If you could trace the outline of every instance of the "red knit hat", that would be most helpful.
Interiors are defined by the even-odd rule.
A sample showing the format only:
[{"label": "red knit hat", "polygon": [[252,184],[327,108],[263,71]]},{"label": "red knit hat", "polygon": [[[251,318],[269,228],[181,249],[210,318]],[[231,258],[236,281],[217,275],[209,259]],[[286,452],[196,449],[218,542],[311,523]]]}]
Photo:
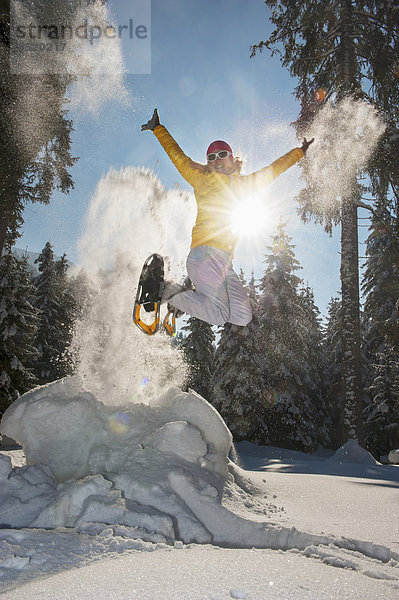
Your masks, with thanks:
[{"label": "red knit hat", "polygon": [[226,150],[230,152],[232,156],[233,154],[232,149],[229,144],[224,141],[220,140],[219,140],[212,142],[209,146],[207,150],[206,155],[207,156],[211,153],[217,152],[221,150]]}]

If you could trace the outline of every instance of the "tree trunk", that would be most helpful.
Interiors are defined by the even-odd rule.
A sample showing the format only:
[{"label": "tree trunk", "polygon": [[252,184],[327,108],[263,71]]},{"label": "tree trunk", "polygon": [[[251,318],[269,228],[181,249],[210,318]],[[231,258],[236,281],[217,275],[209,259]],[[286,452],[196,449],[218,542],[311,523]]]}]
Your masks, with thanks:
[{"label": "tree trunk", "polygon": [[[363,394],[361,378],[360,333],[359,265],[358,252],[358,229],[356,195],[356,181],[354,181],[353,192],[351,196],[342,199],[341,220],[341,279],[342,301],[342,316],[343,330],[342,335],[343,351],[342,380],[344,388],[343,393],[343,443],[350,439],[356,439],[361,445],[363,441]],[[341,11],[342,27],[340,53],[342,97],[348,94],[353,95],[361,87],[357,81],[353,35],[353,24],[352,5],[350,0],[341,0]]]},{"label": "tree trunk", "polygon": [[343,443],[350,439],[356,439],[361,445],[363,441],[363,398],[361,378],[359,292],[358,239],[357,205],[350,197],[343,200],[341,219],[341,278],[342,300],[342,325],[343,359],[342,368],[343,396],[344,406],[342,439]]}]

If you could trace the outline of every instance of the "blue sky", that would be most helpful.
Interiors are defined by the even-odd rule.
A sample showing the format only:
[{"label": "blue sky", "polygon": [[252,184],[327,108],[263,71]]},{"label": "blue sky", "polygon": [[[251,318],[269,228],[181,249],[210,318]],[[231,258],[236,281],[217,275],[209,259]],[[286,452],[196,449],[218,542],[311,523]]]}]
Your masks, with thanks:
[{"label": "blue sky", "polygon": [[[298,144],[290,124],[297,117],[299,106],[292,94],[296,83],[281,65],[277,56],[273,59],[265,52],[250,60],[250,45],[267,37],[271,30],[266,5],[260,0],[151,0],[151,73],[144,75],[126,75],[125,82],[132,99],[131,106],[122,106],[111,99],[99,115],[95,116],[85,111],[72,110],[70,114],[74,124],[72,153],[80,159],[71,171],[76,189],[67,196],[55,193],[50,206],[32,205],[26,207],[24,233],[17,246],[39,252],[48,240],[52,243],[57,254],[65,253],[72,262],[78,261],[76,246],[82,230],[88,205],[98,182],[111,167],[146,166],[155,170],[164,186],[170,187],[177,183],[184,189],[190,188],[171,164],[153,135],[139,131],[141,124],[149,119],[156,105],[162,120],[189,156],[203,163],[206,146],[214,139],[226,139],[235,149],[239,147],[247,159],[246,172],[261,168]],[[300,188],[298,167],[293,167],[293,173],[281,175],[281,188],[276,188],[278,209],[255,250],[248,241],[238,248],[235,263],[237,269],[242,267],[248,276],[253,268],[257,277],[261,276],[264,268],[262,260],[280,214],[288,221],[287,231],[293,239],[296,254],[303,268],[300,274],[314,290],[318,306],[324,313],[330,297],[339,290],[339,231],[335,232],[332,239],[313,223],[302,225],[295,215],[295,196]]]}]

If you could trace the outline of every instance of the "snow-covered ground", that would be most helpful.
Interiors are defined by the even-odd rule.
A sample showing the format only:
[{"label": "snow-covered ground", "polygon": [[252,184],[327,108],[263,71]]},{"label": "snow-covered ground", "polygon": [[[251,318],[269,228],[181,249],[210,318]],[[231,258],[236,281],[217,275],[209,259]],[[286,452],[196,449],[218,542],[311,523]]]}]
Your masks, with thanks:
[{"label": "snow-covered ground", "polygon": [[232,436],[216,411],[202,397],[172,389],[148,405],[136,404],[117,408],[104,405],[87,392],[82,392],[78,379],[69,379],[36,389],[22,397],[7,410],[1,425],[2,432],[22,443],[29,465],[20,450],[0,453],[0,589],[5,599],[111,598],[221,600],[230,598],[267,599],[399,599],[399,466],[379,464],[355,443],[349,443],[332,455],[307,456],[301,453],[273,448],[259,448],[245,442],[237,447],[241,468],[228,459]]}]

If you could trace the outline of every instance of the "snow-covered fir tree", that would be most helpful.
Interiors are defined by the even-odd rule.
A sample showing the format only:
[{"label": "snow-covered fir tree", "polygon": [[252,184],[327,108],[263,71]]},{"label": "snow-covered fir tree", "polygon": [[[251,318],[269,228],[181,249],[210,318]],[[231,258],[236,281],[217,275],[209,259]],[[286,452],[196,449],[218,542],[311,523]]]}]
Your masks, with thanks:
[{"label": "snow-covered fir tree", "polygon": [[83,268],[74,276],[68,278],[68,288],[67,286],[68,293],[73,297],[74,320],[75,322],[85,318],[95,300],[96,293],[93,284],[89,278],[84,268]]},{"label": "snow-covered fir tree", "polygon": [[397,351],[399,355],[399,336],[397,330],[395,306],[399,299],[399,219],[390,213],[387,208],[381,206],[373,216],[369,236],[367,240],[365,269],[362,285],[365,296],[364,313],[366,329],[365,336],[365,353],[371,358],[384,351],[387,341],[395,346],[394,338],[398,340]]},{"label": "snow-covered fir tree", "polygon": [[305,315],[305,319],[303,323],[306,349],[305,353],[306,385],[307,392],[315,408],[317,420],[315,423],[318,429],[320,437],[320,442],[323,447],[330,447],[331,441],[331,431],[333,423],[329,404],[326,395],[326,387],[324,383],[325,362],[323,342],[323,335],[320,312],[315,303],[314,294],[310,287],[307,285],[300,290],[300,297],[302,301]]},{"label": "snow-covered fir tree", "polygon": [[[337,202],[327,202],[324,194],[317,189],[323,177],[312,183],[307,161],[302,161],[301,167],[306,184],[298,198],[304,220],[313,218],[330,230],[333,223],[341,223],[342,342],[344,346],[345,360],[342,364],[344,387],[344,439],[353,438],[363,442],[363,390],[361,373],[359,280],[358,261],[358,206],[365,206],[361,199],[365,168],[373,182],[371,188],[374,193],[378,181],[399,191],[398,161],[399,157],[398,113],[399,101],[399,87],[397,83],[398,12],[396,2],[375,0],[350,0],[317,2],[310,0],[294,1],[264,0],[271,12],[269,17],[275,28],[267,39],[253,46],[252,53],[266,49],[279,54],[282,62],[298,82],[295,92],[302,105],[301,115],[297,122],[297,130],[300,137],[304,135],[309,124],[325,103],[336,108],[352,99],[365,99],[364,107],[375,106],[388,126],[369,163],[353,174],[352,182],[344,192],[335,194]],[[337,172],[347,161],[341,148],[336,161],[329,152],[329,161]],[[334,117],[331,129],[331,139],[341,141],[338,131],[338,122]],[[321,144],[330,143],[324,134]],[[352,144],[349,155],[356,157]],[[344,127],[349,128],[352,123],[347,119]],[[364,142],[369,144],[371,131]]]},{"label": "snow-covered fir tree", "polygon": [[187,387],[192,389],[208,400],[210,399],[215,347],[214,348],[215,335],[211,325],[201,320],[194,317],[189,317],[186,324],[181,329],[187,333],[181,340],[180,345],[184,352],[185,359],[189,367],[187,383]]},{"label": "snow-covered fir tree", "polygon": [[369,390],[372,402],[365,410],[367,447],[376,457],[388,454],[390,450],[397,448],[399,444],[399,364],[397,351],[391,344],[385,344],[384,349],[377,357],[378,361],[374,366],[374,378]]},{"label": "snow-covered fir tree", "polygon": [[266,270],[260,284],[261,295],[259,303],[261,327],[263,338],[263,351],[268,358],[264,365],[263,382],[264,388],[263,393],[266,406],[266,420],[268,427],[268,443],[301,449],[312,449],[324,441],[319,429],[318,411],[314,399],[314,390],[311,394],[308,389],[309,379],[307,369],[309,343],[307,337],[307,326],[309,322],[309,315],[298,289],[301,280],[295,273],[301,268],[295,256],[291,239],[285,231],[285,224],[280,222],[269,253],[266,257]]},{"label": "snow-covered fir tree", "polygon": [[338,297],[333,297],[328,304],[328,313],[327,320],[324,330],[324,339],[323,343],[325,363],[324,368],[324,385],[326,392],[326,401],[329,407],[329,413],[332,418],[331,438],[332,446],[336,448],[340,445],[343,435],[342,427],[343,401],[343,397],[342,386],[343,388],[342,375],[343,348],[342,341],[342,322],[341,303]]},{"label": "snow-covered fir tree", "polygon": [[399,406],[395,398],[395,389],[399,368],[399,324],[397,308],[399,303],[399,221],[397,215],[397,200],[389,202],[386,198],[382,198],[372,218],[369,237],[367,241],[365,270],[363,280],[363,289],[366,297],[364,307],[365,334],[363,348],[367,369],[366,383],[369,394],[369,405],[365,409],[366,431],[366,443],[368,448],[378,456],[388,451],[389,440],[399,421]]},{"label": "snow-covered fir tree", "polygon": [[[1,2],[0,52],[0,110],[2,117],[0,121],[0,179],[2,183],[2,192],[0,200],[0,256],[4,247],[10,247],[20,235],[25,206],[32,202],[49,203],[54,189],[68,194],[74,185],[69,171],[77,159],[71,156],[71,143],[72,121],[67,118],[65,105],[67,90],[74,78],[67,64],[61,62],[68,59],[69,52],[65,51],[58,57],[60,70],[40,75],[40,70],[30,73],[33,67],[24,68],[16,74],[10,73],[10,46],[12,38],[10,31],[10,1]],[[54,19],[65,26],[72,25],[83,3],[54,0],[25,3],[24,9],[27,20],[33,23],[54,23]]]},{"label": "snow-covered fir tree", "polygon": [[65,253],[55,264],[57,295],[59,304],[58,319],[60,326],[59,334],[56,342],[56,348],[58,352],[58,356],[53,361],[57,378],[59,378],[72,374],[73,368],[73,362],[69,350],[72,340],[74,326],[77,315],[77,301],[73,293],[73,289],[77,291],[76,286],[72,288],[68,275],[69,266]]},{"label": "snow-covered fir tree", "polygon": [[[259,444],[264,442],[267,437],[267,428],[264,418],[264,398],[262,392],[262,381],[263,365],[265,358],[261,344],[261,335],[260,331],[256,289],[253,273],[251,279],[247,287],[253,314],[251,322],[245,327],[240,327],[228,324],[223,327],[215,358],[215,369],[213,391],[213,403],[222,415],[231,430],[236,441],[245,439]],[[244,284],[243,272],[239,275]]]},{"label": "snow-covered fir tree", "polygon": [[232,397],[237,373],[235,361],[241,342],[241,333],[239,328],[229,323],[227,323],[219,329],[218,334],[220,335],[219,340],[215,354],[215,360],[212,391],[212,402],[215,407],[220,413],[234,436],[241,430],[239,420],[242,413],[242,406],[234,407]]},{"label": "snow-covered fir tree", "polygon": [[69,278],[67,291],[73,299],[70,320],[72,324],[72,331],[68,332],[70,333],[71,344],[67,346],[66,351],[67,366],[69,370],[73,372],[78,364],[80,355],[82,350],[82,339],[79,333],[84,323],[87,323],[88,314],[92,311],[98,294],[98,290],[96,291],[93,283],[89,278],[85,270],[82,267],[76,275]]},{"label": "snow-covered fir tree", "polygon": [[20,260],[11,254],[6,254],[0,260],[0,416],[7,407],[22,394],[34,386],[36,381],[31,369],[26,366],[33,363],[37,357],[37,352],[33,346],[33,340],[37,330],[38,322],[38,310],[33,307],[30,301],[34,293],[25,259]]},{"label": "snow-covered fir tree", "polygon": [[40,316],[38,329],[35,339],[35,345],[39,354],[38,360],[33,365],[35,374],[38,380],[42,384],[55,380],[69,373],[69,368],[65,361],[65,352],[71,338],[72,323],[70,319],[73,301],[67,290],[66,270],[67,266],[65,257],[55,263],[53,250],[51,245],[48,241],[36,261],[40,273],[35,280],[35,295],[33,301],[34,306],[40,310]]}]

